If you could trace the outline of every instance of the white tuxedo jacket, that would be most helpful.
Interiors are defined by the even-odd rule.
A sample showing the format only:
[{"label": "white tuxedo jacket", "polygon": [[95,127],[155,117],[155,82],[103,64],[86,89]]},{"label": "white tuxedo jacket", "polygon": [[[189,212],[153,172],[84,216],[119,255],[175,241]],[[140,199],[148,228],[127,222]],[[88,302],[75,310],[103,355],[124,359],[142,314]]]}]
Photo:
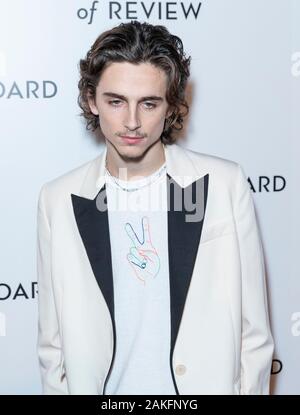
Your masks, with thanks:
[{"label": "white tuxedo jacket", "polygon": [[[180,212],[170,206],[168,210],[168,245],[170,276],[170,316],[171,322],[170,369],[177,394],[268,394],[273,350],[273,342],[269,322],[263,252],[250,188],[242,167],[233,161],[185,149],[177,144],[164,145],[167,168],[166,180],[171,184],[169,192],[176,190],[182,192],[195,191],[200,221],[188,221],[185,208]],[[105,160],[107,147],[97,158],[43,185],[39,195],[37,221],[37,254],[39,323],[37,346],[44,394],[105,394],[105,386],[113,365],[115,354],[116,331],[114,317],[114,299],[110,241],[107,211],[100,211],[97,206],[97,198],[105,196]]]}]

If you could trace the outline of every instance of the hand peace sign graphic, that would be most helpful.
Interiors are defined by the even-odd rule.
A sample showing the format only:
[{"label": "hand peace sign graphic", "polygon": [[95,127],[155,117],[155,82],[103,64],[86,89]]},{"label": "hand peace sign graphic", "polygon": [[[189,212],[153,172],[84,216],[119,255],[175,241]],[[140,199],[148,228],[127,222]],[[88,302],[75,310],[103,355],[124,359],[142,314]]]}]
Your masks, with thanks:
[{"label": "hand peace sign graphic", "polygon": [[130,223],[126,223],[125,228],[126,231],[133,244],[130,249],[130,253],[127,255],[127,259],[131,266],[137,278],[145,284],[147,280],[155,278],[159,271],[160,267],[160,260],[157,252],[152,243],[150,234],[149,219],[145,215],[142,219],[142,227],[143,237],[141,242],[134,231]]}]

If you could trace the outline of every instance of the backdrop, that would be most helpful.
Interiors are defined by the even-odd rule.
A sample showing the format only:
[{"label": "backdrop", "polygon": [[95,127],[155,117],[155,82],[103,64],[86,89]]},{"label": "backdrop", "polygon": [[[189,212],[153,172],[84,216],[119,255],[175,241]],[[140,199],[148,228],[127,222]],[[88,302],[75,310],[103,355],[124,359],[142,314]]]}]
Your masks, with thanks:
[{"label": "backdrop", "polygon": [[36,350],[37,325],[36,224],[37,197],[42,184],[96,157],[103,148],[86,129],[77,104],[78,63],[100,33],[120,23],[136,19],[165,26],[183,40],[186,52],[192,56],[191,75],[187,95],[191,108],[184,130],[180,134],[178,143],[184,147],[236,161],[245,168],[252,190],[265,252],[272,329],[276,346],[273,365],[272,390],[274,394],[300,394],[300,332],[299,227],[300,198],[298,185],[300,181],[299,107],[300,89],[300,0],[263,0],[145,1],[37,0],[2,0],[0,7],[0,119],[1,152],[0,281],[0,394],[41,394],[41,385]]}]

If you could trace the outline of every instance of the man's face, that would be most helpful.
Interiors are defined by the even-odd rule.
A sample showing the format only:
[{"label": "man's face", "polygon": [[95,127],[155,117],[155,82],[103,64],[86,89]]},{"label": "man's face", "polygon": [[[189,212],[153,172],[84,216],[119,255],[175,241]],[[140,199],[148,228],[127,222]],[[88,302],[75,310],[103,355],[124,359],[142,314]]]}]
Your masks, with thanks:
[{"label": "man's face", "polygon": [[[90,108],[94,115],[98,115],[102,132],[106,139],[109,150],[115,151],[125,160],[130,160],[142,157],[150,146],[161,144],[160,137],[164,127],[165,118],[170,115],[169,106],[166,100],[165,96],[167,88],[167,76],[164,71],[148,63],[144,63],[137,65],[126,62],[120,63],[113,63],[104,70],[97,87],[95,101],[89,101]],[[139,139],[129,140],[121,137],[124,136],[143,137]]]}]

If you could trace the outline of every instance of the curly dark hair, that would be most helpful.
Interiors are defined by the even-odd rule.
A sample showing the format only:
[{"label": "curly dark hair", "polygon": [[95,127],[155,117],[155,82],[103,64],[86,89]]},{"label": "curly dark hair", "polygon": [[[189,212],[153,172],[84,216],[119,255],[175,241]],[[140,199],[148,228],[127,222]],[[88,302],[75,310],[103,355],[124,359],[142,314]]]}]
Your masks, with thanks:
[{"label": "curly dark hair", "polygon": [[86,119],[86,129],[94,131],[99,127],[99,117],[91,112],[88,102],[88,97],[95,99],[96,89],[102,72],[111,62],[149,63],[165,71],[168,81],[168,86],[166,94],[166,99],[173,113],[165,121],[165,126],[160,138],[164,144],[170,144],[175,141],[172,132],[183,128],[183,117],[189,113],[189,107],[185,99],[185,90],[190,71],[190,65],[191,57],[186,57],[181,39],[175,35],[170,34],[166,27],[159,25],[152,25],[146,22],[142,23],[134,20],[128,23],[123,23],[102,33],[96,40],[86,55],[85,59],[81,59],[79,63],[80,69],[80,79],[78,83],[79,92],[78,103],[82,111],[79,115]]}]

